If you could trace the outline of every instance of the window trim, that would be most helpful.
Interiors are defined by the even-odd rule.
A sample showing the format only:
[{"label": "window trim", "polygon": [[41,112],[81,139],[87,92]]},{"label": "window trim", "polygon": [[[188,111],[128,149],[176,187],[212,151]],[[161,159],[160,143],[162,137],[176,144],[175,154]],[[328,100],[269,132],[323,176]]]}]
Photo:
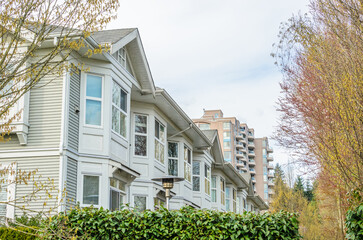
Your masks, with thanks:
[{"label": "window trim", "polygon": [[[155,117],[154,126],[154,160],[155,160],[161,164],[165,165],[165,146],[167,142],[167,138],[166,127],[162,122]],[[156,147],[155,140],[157,141],[164,146],[164,157],[163,162],[158,160],[159,159],[155,158]],[[156,137],[155,128],[155,122],[158,122],[159,124],[159,137],[160,139],[160,126],[161,124],[164,128],[164,138],[165,142],[163,143],[161,140]]]},{"label": "window trim", "polygon": [[[116,80],[112,79],[111,98],[111,132],[115,134],[123,139],[127,141],[129,131],[128,130],[128,117],[129,115],[127,111],[129,110],[129,105],[128,107],[129,99],[129,92],[124,89]],[[112,110],[113,106],[115,106],[117,110],[124,114],[125,116],[125,136],[122,136],[122,134],[117,132],[116,131],[112,129]],[[120,87],[120,90],[125,92],[126,94],[126,102],[126,112],[119,107],[114,103],[112,97],[114,83]],[[120,129],[121,131],[121,127],[120,125]],[[120,97],[121,99],[121,94]]]},{"label": "window trim", "polygon": [[[85,73],[85,78],[84,97],[84,114],[83,112],[84,120],[84,126],[92,128],[102,129],[103,128],[104,120],[103,114],[104,110],[104,105],[103,107],[104,99],[104,87],[105,83],[104,79],[105,79],[103,75],[95,73]],[[88,124],[86,123],[87,105],[87,99],[101,102],[101,121],[100,125],[96,125]],[[88,80],[87,76],[89,75],[93,75],[94,76],[101,77],[101,84],[102,88],[101,93],[101,98],[89,97],[87,95],[87,84]]]},{"label": "window trim", "polygon": [[[205,163],[204,164],[204,178],[205,184],[204,182],[205,190],[206,191],[204,191],[207,196],[211,196],[211,167]],[[207,189],[206,186],[208,181],[209,185],[208,183],[209,187],[209,191],[207,193]],[[209,171],[209,179],[208,176],[208,169]]]},{"label": "window trim", "polygon": [[[134,194],[132,197],[132,205],[135,210],[136,210],[135,201],[135,197],[145,197],[145,210],[149,209],[148,206],[148,195],[142,194]],[[144,211],[143,209],[142,211]]]},{"label": "window trim", "polygon": [[[148,147],[149,143],[148,142],[149,126],[148,122],[149,120],[148,115],[145,114],[135,113],[133,115],[133,138],[134,136],[133,143],[133,155],[134,157],[143,158],[148,158],[149,154]],[[146,136],[146,154],[145,156],[141,155],[136,155],[135,153],[135,149],[136,135],[145,136]],[[137,133],[135,127],[136,129],[135,120],[135,116],[138,115],[145,116],[146,118],[146,134],[142,133]]]},{"label": "window trim", "polygon": [[[220,178],[220,182],[219,186],[220,184],[221,200],[221,205],[224,206],[225,206],[226,200],[225,202],[226,198],[226,192],[225,194],[226,186],[225,179],[221,177]],[[223,190],[222,187],[222,181],[223,183]]]},{"label": "window trim", "polygon": [[[167,163],[167,171],[168,175],[171,175],[169,172],[169,159],[176,160],[177,162],[177,175],[174,176],[180,176],[179,175],[179,155],[180,157],[179,150],[179,143],[174,141],[167,141],[168,147],[168,151],[169,149],[169,143],[172,143],[177,145],[177,157],[170,157],[169,154],[169,150],[167,154],[168,155],[167,160],[168,160]],[[173,176],[175,175],[172,175]]]},{"label": "window trim", "polygon": [[[101,207],[101,197],[100,199],[101,191],[101,175],[96,173],[84,173],[86,174],[82,174],[82,181],[81,198],[81,206],[92,206],[99,208],[97,207]],[[82,201],[84,201],[84,176],[94,176],[99,178],[99,182],[98,191],[99,191],[98,198],[98,203],[97,205],[93,204],[86,204]]]},{"label": "window trim", "polygon": [[[192,166],[193,160],[192,155],[192,151],[190,147],[184,143],[183,152],[184,174],[185,181],[192,184],[192,175],[193,177],[192,170]],[[189,165],[191,180],[190,178],[190,182],[186,177],[186,163],[188,167]],[[185,149],[189,150],[186,152],[190,151],[190,162],[189,164],[188,161],[189,159],[185,159]]]}]

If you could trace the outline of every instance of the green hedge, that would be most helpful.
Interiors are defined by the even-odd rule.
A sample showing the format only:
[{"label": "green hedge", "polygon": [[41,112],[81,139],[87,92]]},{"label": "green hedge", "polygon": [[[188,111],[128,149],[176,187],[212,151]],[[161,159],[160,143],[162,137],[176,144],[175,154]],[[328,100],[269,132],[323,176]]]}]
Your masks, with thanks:
[{"label": "green hedge", "polygon": [[350,239],[359,240],[363,239],[363,203],[362,203],[354,209],[348,210],[346,217],[346,235],[347,239]]},{"label": "green hedge", "polygon": [[66,214],[62,213],[53,217],[45,224],[47,227],[45,238],[50,239],[58,239],[61,237],[78,237],[78,239],[247,239],[299,239],[301,238],[298,232],[298,222],[296,214],[282,212],[274,214],[265,213],[265,214],[246,213],[242,215],[238,215],[233,213],[225,213],[208,210],[198,210],[190,208],[185,208],[175,211],[168,211],[164,209],[157,211],[149,211],[139,212],[132,210],[125,209],[120,211],[112,212],[103,209],[89,208],[78,209],[78,208],[71,211]]},{"label": "green hedge", "polygon": [[13,230],[12,228],[2,227],[0,227],[0,240],[32,240],[37,239],[36,236],[32,235],[31,233],[35,232],[29,228],[23,227],[18,227],[17,230]]}]

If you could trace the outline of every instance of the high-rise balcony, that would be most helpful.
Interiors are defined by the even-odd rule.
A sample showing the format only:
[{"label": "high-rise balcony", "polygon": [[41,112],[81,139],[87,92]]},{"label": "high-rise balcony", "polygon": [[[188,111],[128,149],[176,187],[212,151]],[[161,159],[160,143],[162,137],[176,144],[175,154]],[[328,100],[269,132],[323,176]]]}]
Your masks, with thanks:
[{"label": "high-rise balcony", "polygon": [[272,186],[270,187],[274,186],[274,182],[270,180],[268,182],[268,186]]},{"label": "high-rise balcony", "polygon": [[254,138],[254,134],[250,132],[248,134],[248,138],[249,140],[253,140]]},{"label": "high-rise balcony", "polygon": [[248,141],[248,148],[255,148],[255,146],[253,141]]},{"label": "high-rise balcony", "polygon": [[256,165],[255,160],[249,160],[248,164],[250,165],[248,166],[255,166]]},{"label": "high-rise balcony", "polygon": [[251,174],[255,174],[256,173],[254,168],[251,168],[249,169]]},{"label": "high-rise balcony", "polygon": [[240,148],[245,148],[245,146],[241,143],[236,143],[236,148],[242,149]]},{"label": "high-rise balcony", "polygon": [[250,150],[248,152],[248,156],[254,157],[255,156],[255,152]]},{"label": "high-rise balcony", "polygon": [[273,151],[273,149],[272,148],[268,146],[267,149],[267,153],[272,153]]},{"label": "high-rise balcony", "polygon": [[273,156],[268,155],[267,157],[267,161],[273,161],[273,159],[274,161]]},{"label": "high-rise balcony", "polygon": [[236,155],[237,158],[242,159],[240,158],[245,158],[245,155],[241,152],[237,152]]},{"label": "high-rise balcony", "polygon": [[269,189],[268,193],[270,194],[268,195],[273,195],[275,193],[273,189]]},{"label": "high-rise balcony", "polygon": [[268,173],[268,178],[274,178],[274,174],[270,171]]},{"label": "high-rise balcony", "polygon": [[239,140],[241,140],[245,138],[244,135],[245,134],[237,133],[236,135],[236,139]]}]

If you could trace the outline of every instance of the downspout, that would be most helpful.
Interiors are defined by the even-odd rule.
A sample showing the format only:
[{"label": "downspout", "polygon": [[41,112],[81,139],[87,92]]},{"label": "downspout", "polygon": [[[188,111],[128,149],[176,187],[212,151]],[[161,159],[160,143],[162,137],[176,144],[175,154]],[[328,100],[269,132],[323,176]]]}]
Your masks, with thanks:
[{"label": "downspout", "polygon": [[190,123],[189,127],[188,127],[185,129],[169,137],[168,136],[168,140],[174,137],[179,135],[184,132],[192,128],[193,124],[192,126],[192,123]]}]

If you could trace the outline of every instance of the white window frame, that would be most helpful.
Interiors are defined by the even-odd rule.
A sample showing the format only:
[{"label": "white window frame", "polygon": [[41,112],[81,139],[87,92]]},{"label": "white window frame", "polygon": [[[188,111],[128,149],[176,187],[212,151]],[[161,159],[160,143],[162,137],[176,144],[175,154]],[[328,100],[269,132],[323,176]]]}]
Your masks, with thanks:
[{"label": "white window frame", "polygon": [[[111,100],[111,131],[122,138],[126,140],[127,140],[128,134],[128,113],[127,113],[129,110],[128,101],[129,92],[124,89],[121,85],[114,80],[112,81]],[[112,121],[113,107],[114,107],[120,112],[125,115],[125,136],[124,136],[120,133],[119,133],[112,129]],[[126,93],[126,112],[115,104],[112,99],[113,89],[114,85],[118,85],[120,89],[120,91],[123,91]],[[120,132],[122,132],[121,130],[121,126],[120,122],[122,121],[119,121],[120,127]],[[121,92],[120,93],[120,100],[121,98]]]},{"label": "white window frame", "polygon": [[233,212],[234,212],[236,213],[238,208],[237,205],[237,190],[234,188],[232,188],[232,206]]},{"label": "white window frame", "polygon": [[[101,197],[100,199],[101,191],[101,181],[102,179],[100,174],[92,173],[85,173],[83,174],[82,175],[82,181],[81,198],[81,206],[93,206],[98,208],[101,207]],[[83,203],[84,197],[84,177],[87,176],[94,176],[99,178],[99,187],[98,203],[97,205],[89,204],[87,204]]]},{"label": "white window frame", "polygon": [[[155,122],[158,122],[159,124],[159,130],[158,128],[159,134],[159,138],[156,137],[156,133],[154,131],[154,151],[155,151],[154,155],[154,159],[158,162],[162,164],[165,164],[165,147],[167,139],[166,138],[166,126],[163,124],[156,118],[155,117],[154,128],[155,130]],[[155,141],[159,141],[157,142],[161,144],[164,146],[164,159],[157,159],[155,155],[156,155],[156,146]],[[164,128],[164,142],[163,142],[159,139],[160,137],[160,126],[161,124]]]},{"label": "white window frame", "polygon": [[134,194],[132,198],[133,202],[132,200],[132,205],[136,210],[135,201],[135,197],[145,197],[145,210],[149,209],[148,204],[148,195],[138,194]]},{"label": "white window frame", "polygon": [[204,167],[205,185],[205,193],[209,196],[211,196],[211,167],[205,163]]},{"label": "white window frame", "polygon": [[[97,128],[103,128],[103,113],[104,109],[103,105],[104,99],[104,76],[99,74],[93,73],[86,73],[85,76],[85,87],[84,94],[85,92],[84,103],[84,125],[88,127]],[[88,124],[86,123],[87,105],[87,100],[100,101],[101,103],[101,121],[100,125],[96,125]],[[93,75],[94,76],[101,77],[101,87],[102,85],[101,94],[101,98],[91,97],[87,96],[87,84],[88,80],[87,76],[89,75]]]},{"label": "white window frame", "polygon": [[[192,188],[193,192],[201,192],[201,185],[202,187],[201,180],[201,164],[202,166],[201,162],[197,161],[193,161],[192,164]],[[199,184],[199,190],[194,190],[194,178],[198,178]],[[193,170],[194,169],[193,166],[194,164],[198,164],[199,166],[199,175],[194,173]]]},{"label": "white window frame", "polygon": [[[191,148],[184,144],[183,152],[184,164],[184,177],[187,182],[192,183],[192,164],[193,162],[192,157],[192,153]],[[186,171],[189,170],[190,181],[186,176]],[[188,163],[188,158],[189,154],[188,154],[190,151],[190,163]],[[187,154],[186,153],[187,151]],[[187,159],[186,157],[187,156]]]},{"label": "white window frame", "polygon": [[[213,202],[217,203],[218,202],[217,191],[218,193],[217,188],[217,184],[218,186],[217,181],[217,176],[211,176],[211,202]],[[212,192],[215,191],[215,201],[213,201]],[[215,180],[215,187],[213,187],[213,177]]]},{"label": "white window frame", "polygon": [[[231,211],[231,197],[230,199],[231,189],[233,188],[229,187],[225,187],[225,203],[226,211]],[[222,188],[221,191],[222,193]],[[222,198],[221,201],[222,203]]]},{"label": "white window frame", "polygon": [[[113,177],[109,178],[110,190],[110,204],[109,208],[111,211],[111,206],[112,206],[111,202],[112,200],[111,191],[114,191],[118,193],[120,197],[121,195],[123,200],[123,201],[119,203],[120,205],[119,207],[125,203],[127,189],[126,184],[125,182],[116,178],[112,178]],[[117,187],[111,186],[111,180],[114,179],[116,182]],[[125,187],[125,190],[122,190],[120,187],[120,183],[123,183]]]},{"label": "white window frame", "polygon": [[[167,167],[168,165],[167,169],[168,175],[171,175],[169,172],[169,159],[172,160],[176,160],[177,164],[177,175],[174,176],[180,176],[179,175],[179,171],[180,173],[179,168],[179,144],[178,142],[168,141],[168,149],[169,149],[169,145],[170,143],[178,145],[177,146],[177,157],[173,157],[169,156],[169,150],[168,152],[168,160],[167,165],[168,163]],[[173,176],[175,175],[172,175]]]},{"label": "white window frame", "polygon": [[[224,207],[225,205],[226,200],[225,191],[226,185],[225,180],[224,178],[220,177],[220,185],[221,199],[221,203]],[[222,184],[223,182],[223,186]]]},{"label": "white window frame", "polygon": [[[134,115],[134,129],[133,127],[134,137],[133,145],[134,147],[133,152],[133,156],[138,157],[147,158],[148,156],[148,138],[149,128],[148,119],[148,115],[136,113]],[[135,154],[136,138],[137,135],[141,136],[145,136],[146,138],[146,154],[145,156],[141,155],[137,155]],[[135,123],[136,115],[145,116],[146,118],[146,133],[137,133],[136,131],[136,127]]]}]

